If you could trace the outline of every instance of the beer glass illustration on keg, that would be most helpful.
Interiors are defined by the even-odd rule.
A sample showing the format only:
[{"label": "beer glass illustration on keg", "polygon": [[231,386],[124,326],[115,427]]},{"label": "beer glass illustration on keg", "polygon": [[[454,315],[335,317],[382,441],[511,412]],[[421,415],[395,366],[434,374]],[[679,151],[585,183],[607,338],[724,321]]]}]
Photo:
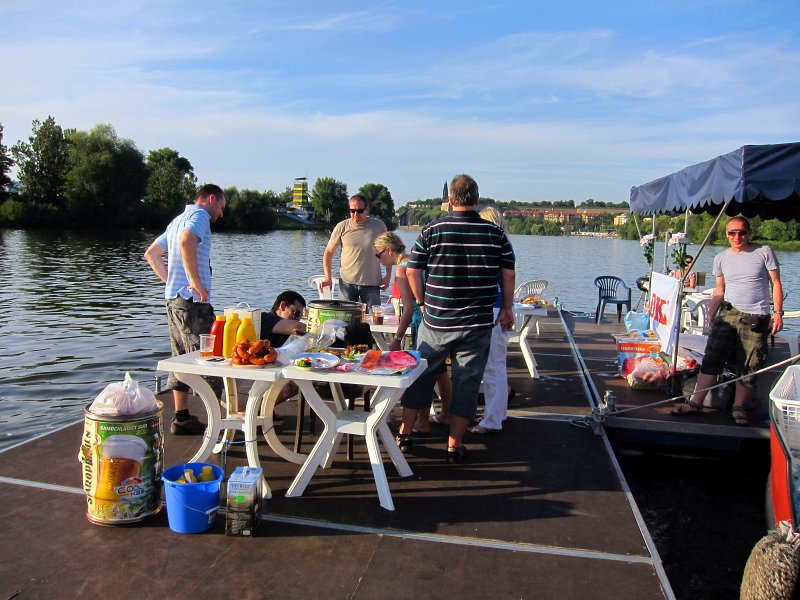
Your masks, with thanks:
[{"label": "beer glass illustration on keg", "polygon": [[146,442],[139,437],[131,435],[112,435],[107,438],[103,444],[98,476],[96,496],[98,504],[105,504],[107,509],[117,504],[122,496],[126,494],[124,484],[133,478],[139,477],[147,448]]}]

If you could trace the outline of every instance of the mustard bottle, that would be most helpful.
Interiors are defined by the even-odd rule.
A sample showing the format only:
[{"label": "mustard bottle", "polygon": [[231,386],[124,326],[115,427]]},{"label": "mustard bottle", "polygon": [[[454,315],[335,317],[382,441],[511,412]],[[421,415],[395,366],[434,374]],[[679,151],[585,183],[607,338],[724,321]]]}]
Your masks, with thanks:
[{"label": "mustard bottle", "polygon": [[235,312],[230,314],[226,321],[224,329],[223,352],[223,356],[226,358],[230,358],[232,354],[236,341],[237,331],[241,322],[238,317],[238,316]]},{"label": "mustard bottle", "polygon": [[254,342],[258,340],[254,325],[251,317],[244,317],[241,321],[236,334],[236,343],[245,340],[252,342]]}]

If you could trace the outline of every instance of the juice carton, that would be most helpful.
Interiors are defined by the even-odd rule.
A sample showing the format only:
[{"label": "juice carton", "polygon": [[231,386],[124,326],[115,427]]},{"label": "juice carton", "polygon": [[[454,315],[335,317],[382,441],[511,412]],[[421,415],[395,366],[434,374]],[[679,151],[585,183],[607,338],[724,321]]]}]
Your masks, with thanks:
[{"label": "juice carton", "polygon": [[261,487],[262,468],[240,467],[236,468],[230,477],[227,484],[227,512],[225,532],[230,536],[253,536],[260,524],[262,508]]}]

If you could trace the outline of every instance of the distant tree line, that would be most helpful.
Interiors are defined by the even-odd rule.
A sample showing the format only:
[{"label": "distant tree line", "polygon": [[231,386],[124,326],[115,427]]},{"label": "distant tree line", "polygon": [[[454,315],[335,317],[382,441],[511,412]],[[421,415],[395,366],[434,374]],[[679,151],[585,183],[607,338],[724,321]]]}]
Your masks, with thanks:
[{"label": "distant tree line", "polygon": [[[151,151],[145,157],[132,140],[119,138],[111,124],[98,124],[88,132],[62,128],[51,115],[43,121],[33,120],[32,133],[27,142],[20,141],[9,149],[1,143],[3,128],[0,123],[0,226],[17,228],[40,227],[85,228],[136,228],[161,229],[193,199],[198,185],[191,162],[176,151],[166,147]],[[216,230],[259,232],[268,231],[279,226],[279,215],[292,200],[292,188],[288,187],[281,193],[226,187],[228,203],[223,218],[214,225]],[[349,217],[347,185],[328,176],[316,180],[309,199],[323,227]],[[390,191],[383,184],[367,183],[358,190],[371,202],[371,214],[383,220],[390,229],[395,228],[394,203]],[[19,190],[11,190],[10,173],[16,164]]]}]

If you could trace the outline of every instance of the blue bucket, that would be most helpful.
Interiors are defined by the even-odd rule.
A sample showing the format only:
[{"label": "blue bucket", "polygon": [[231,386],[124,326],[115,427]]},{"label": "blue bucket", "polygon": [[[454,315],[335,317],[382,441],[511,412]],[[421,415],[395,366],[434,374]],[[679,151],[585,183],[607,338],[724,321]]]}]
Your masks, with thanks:
[{"label": "blue bucket", "polygon": [[[211,528],[215,521],[220,500],[220,487],[224,472],[218,466],[205,463],[185,463],[168,468],[163,472],[162,477],[164,484],[169,526],[173,531],[180,533],[201,533]],[[216,479],[209,482],[187,483],[177,483],[178,479],[183,476],[186,469],[191,469],[196,475],[200,475],[203,466],[211,466]]]}]

